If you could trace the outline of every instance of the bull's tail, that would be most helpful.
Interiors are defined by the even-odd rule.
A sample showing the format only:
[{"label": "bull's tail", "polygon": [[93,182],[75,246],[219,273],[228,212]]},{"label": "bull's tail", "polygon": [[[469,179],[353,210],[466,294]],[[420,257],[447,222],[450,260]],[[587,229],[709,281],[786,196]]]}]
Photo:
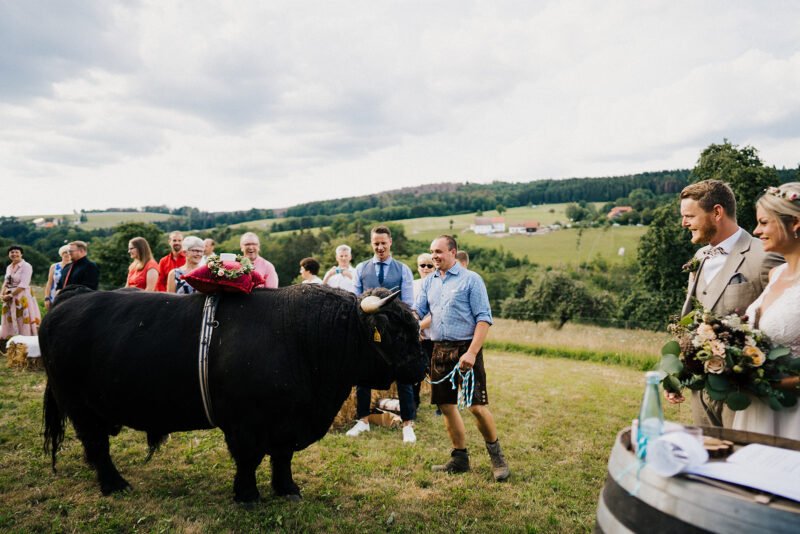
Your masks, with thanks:
[{"label": "bull's tail", "polygon": [[52,463],[52,470],[56,472],[56,460],[57,452],[64,438],[66,423],[66,414],[62,412],[59,406],[49,382],[45,388],[44,399],[43,422],[44,430],[44,453],[51,453]]}]

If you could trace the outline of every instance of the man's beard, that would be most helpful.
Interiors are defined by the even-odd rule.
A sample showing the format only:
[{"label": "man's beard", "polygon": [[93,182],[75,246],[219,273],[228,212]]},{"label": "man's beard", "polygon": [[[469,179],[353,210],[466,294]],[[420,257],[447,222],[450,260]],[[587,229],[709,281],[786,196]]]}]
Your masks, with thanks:
[{"label": "man's beard", "polygon": [[173,252],[177,254],[178,253],[181,251],[182,247],[181,245],[175,246],[177,245],[173,245],[172,250],[173,248]]},{"label": "man's beard", "polygon": [[709,244],[716,234],[717,232],[717,227],[714,223],[709,223],[698,228],[696,237],[693,238],[692,242],[696,244]]}]

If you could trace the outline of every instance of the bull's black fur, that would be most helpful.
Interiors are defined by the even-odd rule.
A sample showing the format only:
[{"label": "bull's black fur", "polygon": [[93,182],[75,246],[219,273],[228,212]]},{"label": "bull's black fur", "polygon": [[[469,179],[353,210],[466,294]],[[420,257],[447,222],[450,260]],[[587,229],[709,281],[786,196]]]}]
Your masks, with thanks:
[{"label": "bull's black fur", "polygon": [[[362,313],[357,297],[319,285],[300,285],[276,290],[256,290],[250,295],[222,294],[216,316],[220,326],[214,332],[209,355],[209,382],[215,422],[221,429],[237,467],[233,490],[237,501],[253,501],[259,498],[254,472],[266,454],[271,456],[273,490],[279,495],[300,495],[291,473],[291,455],[323,437],[354,384],[383,388],[393,380],[413,382],[422,378],[424,364],[415,317],[398,299],[373,315]],[[87,462],[95,469],[104,495],[128,487],[109,456],[109,438],[125,426],[147,432],[149,457],[170,432],[209,428],[200,396],[197,357],[204,295],[181,296],[140,292],[94,292],[81,289],[68,292],[45,318],[40,331],[40,343],[48,380],[44,401],[44,439],[55,469],[56,453],[63,438],[66,417],[70,419],[84,447]],[[381,343],[373,343],[375,328],[380,333]],[[379,288],[373,293],[383,297],[389,292]]]}]

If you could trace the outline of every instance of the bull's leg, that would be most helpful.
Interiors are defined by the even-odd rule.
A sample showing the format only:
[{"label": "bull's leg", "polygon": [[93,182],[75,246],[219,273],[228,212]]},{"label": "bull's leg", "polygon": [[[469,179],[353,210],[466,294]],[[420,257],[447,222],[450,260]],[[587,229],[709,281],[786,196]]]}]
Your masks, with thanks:
[{"label": "bull's leg", "polygon": [[270,456],[272,474],[271,481],[273,489],[278,496],[284,496],[296,500],[300,498],[300,490],[293,479],[291,465],[293,454],[292,450],[287,452],[273,452]]},{"label": "bull's leg", "polygon": [[84,447],[86,462],[95,469],[102,494],[107,495],[130,488],[130,484],[121,476],[110,457],[109,444],[109,435],[99,428],[86,428],[90,425],[74,422],[77,435]]},{"label": "bull's leg", "polygon": [[257,446],[257,441],[251,433],[243,432],[226,432],[225,435],[229,450],[234,459],[237,468],[234,480],[234,498],[236,502],[249,503],[257,502],[260,497],[256,482],[256,471],[266,453]]}]

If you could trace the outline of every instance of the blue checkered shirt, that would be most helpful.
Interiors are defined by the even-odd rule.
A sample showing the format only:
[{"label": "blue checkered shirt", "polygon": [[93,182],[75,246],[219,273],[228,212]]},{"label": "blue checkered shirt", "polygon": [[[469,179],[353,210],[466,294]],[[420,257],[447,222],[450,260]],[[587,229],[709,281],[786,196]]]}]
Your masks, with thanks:
[{"label": "blue checkered shirt", "polygon": [[430,331],[432,341],[450,341],[467,340],[473,337],[476,325],[482,321],[492,325],[492,316],[486,287],[480,275],[462,267],[457,261],[447,272],[443,279],[438,270],[423,280],[422,288],[416,300],[414,308],[419,317],[424,317],[430,312],[432,321]]}]

